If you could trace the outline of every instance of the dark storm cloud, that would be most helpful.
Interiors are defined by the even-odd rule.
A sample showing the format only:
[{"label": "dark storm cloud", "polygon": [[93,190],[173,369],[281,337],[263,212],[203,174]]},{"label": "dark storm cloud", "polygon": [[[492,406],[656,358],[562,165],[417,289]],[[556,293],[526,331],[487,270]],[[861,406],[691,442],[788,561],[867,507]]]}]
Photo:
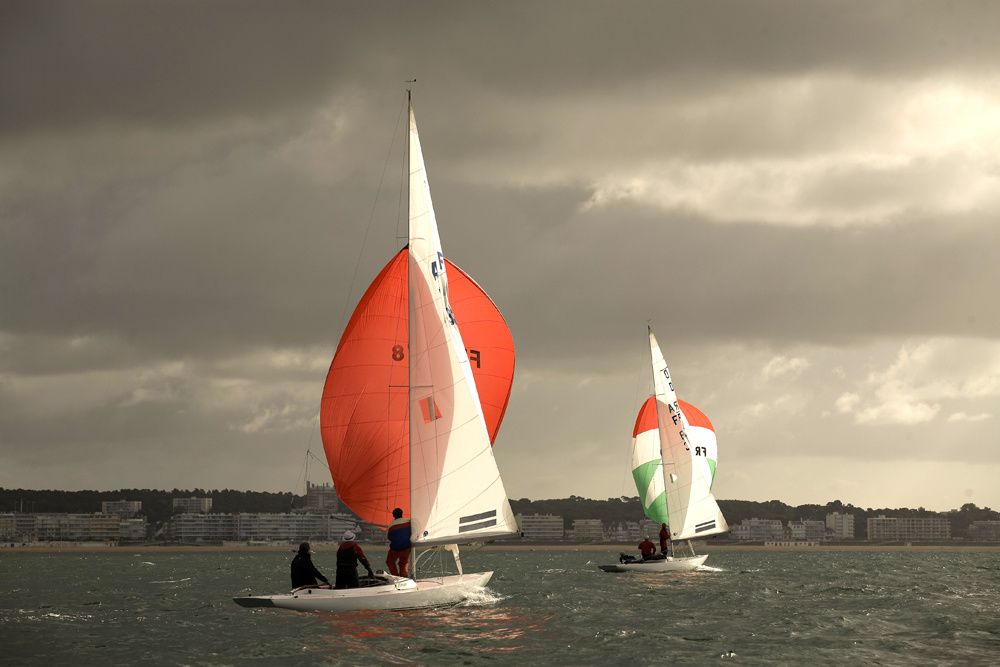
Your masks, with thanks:
[{"label": "dark storm cloud", "polygon": [[[991,405],[1000,382],[1000,320],[991,291],[1000,281],[995,105],[1000,5],[994,3],[842,2],[564,3],[102,2],[4,3],[0,26],[0,484],[290,487],[313,432],[325,370],[345,318],[362,290],[399,247],[401,133],[389,144],[403,104],[402,80],[416,76],[418,115],[445,253],[485,287],[504,311],[518,346],[518,376],[497,454],[514,495],[616,493],[632,420],[646,377],[644,323],[652,319],[683,390],[711,414],[724,435],[723,495],[769,494],[759,481],[769,466],[787,466],[789,500],[812,500],[815,460],[843,456],[835,478],[853,479],[858,460],[940,462],[943,438],[991,442]],[[962,462],[994,463],[979,445],[954,455]],[[765,368],[792,369],[764,382]]]},{"label": "dark storm cloud", "polygon": [[[452,213],[455,219],[477,218],[482,224],[453,231],[448,238],[451,257],[480,255],[473,272],[501,305],[524,354],[541,359],[583,358],[613,362],[606,354],[635,342],[635,332],[648,319],[669,318],[664,334],[676,341],[711,340],[811,341],[841,345],[867,337],[911,335],[1000,335],[1000,316],[989,306],[991,285],[1000,284],[1000,230],[984,221],[954,219],[944,226],[938,220],[910,221],[854,231],[816,227],[794,228],[710,224],[680,212],[661,212],[628,205],[579,213],[555,199],[521,193],[478,194]],[[534,211],[546,210],[534,202],[548,199],[548,215],[524,218],[503,203],[510,200],[530,201]]]},{"label": "dark storm cloud", "polygon": [[602,2],[507,3],[297,2],[5,2],[0,45],[0,130],[77,126],[96,122],[175,123],[203,117],[278,111],[317,102],[337,84],[397,86],[402,79],[425,72],[443,89],[473,91],[493,87],[514,94],[549,95],[601,86],[611,95],[636,81],[683,79],[686,87],[714,86],[735,77],[778,75],[821,70],[892,76],[913,70],[996,69],[1000,50],[993,30],[1000,18],[1000,7],[991,2],[841,2],[837,3],[745,2],[606,3]]}]

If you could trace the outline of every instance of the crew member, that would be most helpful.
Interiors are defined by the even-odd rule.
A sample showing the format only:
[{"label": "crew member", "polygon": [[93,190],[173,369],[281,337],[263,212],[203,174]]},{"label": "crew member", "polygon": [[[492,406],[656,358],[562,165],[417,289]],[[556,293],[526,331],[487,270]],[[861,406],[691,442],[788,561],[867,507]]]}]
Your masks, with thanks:
[{"label": "crew member", "polygon": [[[302,542],[299,547],[298,552],[291,563],[291,580],[293,589],[310,586],[318,586],[328,588],[330,583],[327,578],[316,568],[311,559],[311,551],[309,542]],[[325,583],[321,586],[318,582],[320,581]]]},{"label": "crew member", "polygon": [[638,546],[643,560],[649,560],[656,554],[656,547],[650,540],[648,534]]},{"label": "crew member", "polygon": [[666,556],[671,538],[671,535],[668,527],[666,523],[662,523],[659,533],[660,552]]},{"label": "crew member", "polygon": [[335,588],[339,589],[356,588],[360,586],[356,568],[359,561],[366,569],[369,577],[375,577],[368,560],[360,546],[355,540],[357,535],[352,531],[348,530],[343,534],[341,543],[337,552],[337,564]]},{"label": "crew member", "polygon": [[411,550],[411,526],[409,518],[404,518],[402,508],[396,508],[391,512],[394,518],[387,530],[387,538],[389,542],[389,549],[386,562],[390,573],[397,576],[408,577],[408,567]]}]

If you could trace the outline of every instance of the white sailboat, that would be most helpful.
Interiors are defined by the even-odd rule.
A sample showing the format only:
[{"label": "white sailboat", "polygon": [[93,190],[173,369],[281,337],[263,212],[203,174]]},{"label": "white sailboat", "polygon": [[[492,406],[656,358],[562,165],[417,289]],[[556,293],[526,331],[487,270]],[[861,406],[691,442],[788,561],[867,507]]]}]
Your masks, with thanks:
[{"label": "white sailboat", "polygon": [[[599,567],[608,572],[664,572],[691,571],[702,565],[709,556],[696,554],[689,540],[727,532],[728,526],[711,491],[717,460],[717,451],[714,432],[708,419],[697,408],[678,400],[671,375],[651,328],[648,332],[654,385],[654,392],[641,409],[634,433],[633,470],[646,516],[669,525],[674,543],[686,541],[691,556],[668,555],[662,558],[632,561]],[[697,418],[695,426],[690,423],[688,413]]]},{"label": "white sailboat", "polygon": [[[374,578],[362,577],[360,589],[301,588],[286,594],[233,598],[238,604],[315,611],[409,609],[458,603],[487,584],[493,572],[464,573],[457,544],[515,534],[518,530],[491,447],[504,412],[513,372],[513,342],[502,316],[482,289],[443,255],[412,104],[408,104],[409,242],[378,275],[359,303],[341,339],[327,378],[321,409],[321,431],[332,474],[341,499],[366,521],[386,524],[394,507],[401,507],[410,517],[414,550],[451,552],[458,574],[417,579],[418,556],[411,560],[411,578],[378,571]],[[462,309],[476,314],[466,329],[472,344],[463,338]],[[455,309],[449,295],[449,275],[455,296]]]}]

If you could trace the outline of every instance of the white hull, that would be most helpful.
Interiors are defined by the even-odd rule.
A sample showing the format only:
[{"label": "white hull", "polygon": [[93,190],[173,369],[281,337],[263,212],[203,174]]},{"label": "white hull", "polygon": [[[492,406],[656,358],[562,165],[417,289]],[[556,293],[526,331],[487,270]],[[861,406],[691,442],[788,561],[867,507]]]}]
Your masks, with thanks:
[{"label": "white hull", "polygon": [[487,572],[445,576],[439,578],[416,580],[379,574],[388,584],[349,589],[303,589],[287,594],[234,598],[235,603],[248,607],[275,607],[303,611],[399,610],[453,605],[463,601],[469,595],[484,587],[492,577],[493,571]]},{"label": "white hull", "polygon": [[663,559],[599,566],[604,572],[686,572],[695,570],[707,560],[708,554],[687,557],[670,557]]}]

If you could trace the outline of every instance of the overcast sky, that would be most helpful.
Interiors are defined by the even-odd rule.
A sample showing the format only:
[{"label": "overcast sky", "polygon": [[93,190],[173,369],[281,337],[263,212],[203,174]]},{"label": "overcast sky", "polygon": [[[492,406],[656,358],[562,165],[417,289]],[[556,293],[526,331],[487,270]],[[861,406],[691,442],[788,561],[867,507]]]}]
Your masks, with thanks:
[{"label": "overcast sky", "polygon": [[[650,384],[646,321],[654,325],[681,397],[704,410],[715,423],[721,452],[715,491],[722,498],[950,509],[967,502],[1000,507],[1000,224],[1000,2],[567,2],[448,3],[330,2],[5,2],[0,9],[0,486],[38,488],[192,487],[291,490],[300,482],[305,451],[320,451],[317,414],[325,373],[344,324],[361,291],[401,245],[398,239],[403,81],[416,77],[415,106],[445,253],[489,291],[510,324],[518,350],[514,390],[495,451],[511,497],[635,496],[628,465],[632,423]],[[312,481],[329,481],[314,462]]]}]

